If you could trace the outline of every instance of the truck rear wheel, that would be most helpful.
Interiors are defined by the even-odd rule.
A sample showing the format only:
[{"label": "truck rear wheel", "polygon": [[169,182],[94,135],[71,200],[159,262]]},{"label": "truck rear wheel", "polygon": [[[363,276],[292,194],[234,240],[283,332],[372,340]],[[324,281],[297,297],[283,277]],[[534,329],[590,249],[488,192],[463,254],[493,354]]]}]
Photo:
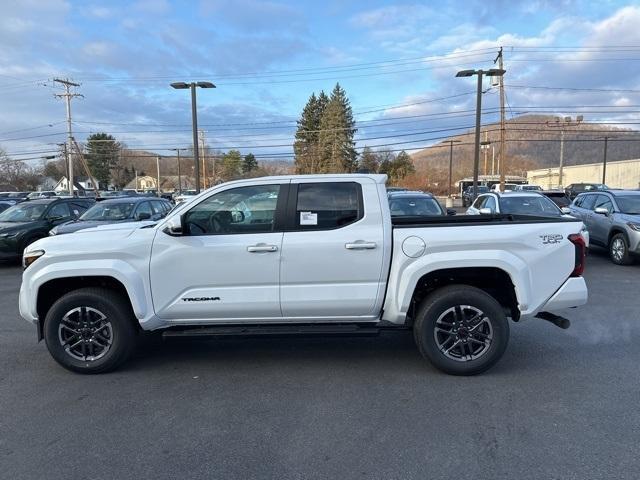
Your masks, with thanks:
[{"label": "truck rear wheel", "polygon": [[60,365],[72,371],[89,374],[106,372],[114,369],[127,360],[134,348],[136,339],[136,330],[132,321],[132,314],[130,306],[119,294],[108,289],[98,288],[83,288],[66,294],[53,304],[46,316],[44,326],[44,336],[49,352]]},{"label": "truck rear wheel", "polygon": [[456,375],[473,375],[481,373],[492,367],[502,356],[508,343],[509,335],[509,327],[507,318],[500,304],[492,297],[480,289],[465,285],[455,285],[438,289],[424,299],[419,308],[414,325],[414,338],[421,354],[440,370],[446,373]]}]

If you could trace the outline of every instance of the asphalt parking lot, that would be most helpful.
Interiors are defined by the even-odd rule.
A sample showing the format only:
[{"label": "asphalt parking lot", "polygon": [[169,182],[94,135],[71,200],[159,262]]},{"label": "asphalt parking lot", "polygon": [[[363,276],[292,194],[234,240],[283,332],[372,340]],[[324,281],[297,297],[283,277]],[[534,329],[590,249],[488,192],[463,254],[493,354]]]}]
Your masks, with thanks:
[{"label": "asphalt parking lot", "polygon": [[465,478],[556,479],[638,478],[640,470],[640,315],[638,296],[640,265],[622,268],[611,264],[603,253],[591,253],[586,274],[591,294],[588,306],[565,312],[574,323],[567,332],[541,320],[513,326],[510,345],[502,361],[485,375],[469,378],[446,377],[420,358],[409,335],[390,334],[369,338],[291,339],[242,339],[148,343],[121,371],[99,376],[82,376],[65,371],[50,358],[43,343],[37,344],[34,328],[18,317],[17,300],[21,270],[16,266],[0,265],[0,475],[5,479],[243,478],[329,478],[404,479]]}]

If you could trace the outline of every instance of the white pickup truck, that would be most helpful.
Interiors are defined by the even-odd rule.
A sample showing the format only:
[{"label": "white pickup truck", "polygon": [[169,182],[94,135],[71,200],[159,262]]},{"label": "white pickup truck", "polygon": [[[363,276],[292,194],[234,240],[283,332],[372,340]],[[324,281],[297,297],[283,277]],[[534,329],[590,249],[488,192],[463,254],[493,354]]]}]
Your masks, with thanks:
[{"label": "white pickup truck", "polygon": [[23,256],[24,270],[19,300],[20,315],[37,326],[38,340],[44,338],[51,355],[63,366],[76,372],[95,373],[111,370],[127,359],[141,331],[163,330],[163,335],[373,334],[383,329],[412,329],[419,351],[439,369],[450,374],[468,375],[483,372],[500,360],[509,338],[509,317],[514,323],[536,316],[566,328],[569,321],[550,312],[584,304],[588,298],[583,276],[585,247],[580,234],[582,223],[575,219],[501,215],[442,217],[390,217],[384,175],[353,174],[267,177],[221,184],[180,205],[155,225],[121,224],[88,229],[68,235],[45,238],[28,246]]}]

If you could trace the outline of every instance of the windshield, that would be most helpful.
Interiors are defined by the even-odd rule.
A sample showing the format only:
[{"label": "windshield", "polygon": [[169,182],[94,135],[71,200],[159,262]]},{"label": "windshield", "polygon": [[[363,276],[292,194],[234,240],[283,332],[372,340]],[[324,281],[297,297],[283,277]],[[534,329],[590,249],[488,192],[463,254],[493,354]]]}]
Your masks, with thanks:
[{"label": "windshield", "polygon": [[552,194],[546,194],[547,197],[560,207],[567,207],[571,203],[570,201],[565,194],[561,193],[554,193]]},{"label": "windshield", "polygon": [[443,211],[438,203],[435,199],[426,197],[410,197],[408,198],[394,198],[390,200],[390,208],[392,216],[424,216],[443,215]]},{"label": "windshield", "polygon": [[6,210],[0,214],[0,222],[26,222],[38,220],[40,219],[46,209],[47,204],[35,204],[21,203]]},{"label": "windshield", "polygon": [[504,197],[500,199],[500,213],[507,214],[533,215],[542,216],[551,216],[558,217],[562,215],[561,210],[550,200],[546,197],[539,195],[529,197],[525,196]]},{"label": "windshield", "polygon": [[535,185],[522,185],[521,188],[522,190],[535,191],[540,191],[543,189],[539,186]]},{"label": "windshield", "polygon": [[620,196],[616,197],[616,200],[620,209],[622,213],[636,215],[640,215],[640,195],[638,196]]},{"label": "windshield", "polygon": [[103,203],[96,204],[85,212],[79,219],[81,221],[113,221],[126,219],[130,217],[135,206],[135,202],[110,203],[107,204]]},{"label": "windshield", "polygon": [[[480,184],[477,188],[478,193],[486,193],[489,191],[489,187],[485,186],[480,186]],[[473,193],[473,186],[470,186],[469,188],[468,186],[466,191],[469,193]]]}]

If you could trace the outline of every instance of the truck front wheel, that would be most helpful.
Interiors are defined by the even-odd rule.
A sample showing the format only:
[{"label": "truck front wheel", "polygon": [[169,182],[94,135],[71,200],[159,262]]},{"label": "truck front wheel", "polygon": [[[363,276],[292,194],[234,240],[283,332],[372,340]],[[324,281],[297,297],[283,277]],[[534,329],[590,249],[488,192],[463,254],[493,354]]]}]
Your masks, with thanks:
[{"label": "truck front wheel", "polygon": [[81,373],[103,373],[114,369],[125,361],[133,350],[136,338],[136,330],[133,323],[131,308],[121,295],[111,290],[102,288],[83,288],[66,294],[54,303],[46,315],[44,326],[44,336],[49,352],[58,363],[69,370]]},{"label": "truck front wheel", "polygon": [[473,375],[481,373],[489,369],[502,357],[509,339],[509,327],[507,318],[500,304],[492,297],[480,289],[465,285],[453,285],[436,290],[423,300],[418,310],[414,325],[414,338],[421,354],[437,368],[446,373],[456,375]]}]

